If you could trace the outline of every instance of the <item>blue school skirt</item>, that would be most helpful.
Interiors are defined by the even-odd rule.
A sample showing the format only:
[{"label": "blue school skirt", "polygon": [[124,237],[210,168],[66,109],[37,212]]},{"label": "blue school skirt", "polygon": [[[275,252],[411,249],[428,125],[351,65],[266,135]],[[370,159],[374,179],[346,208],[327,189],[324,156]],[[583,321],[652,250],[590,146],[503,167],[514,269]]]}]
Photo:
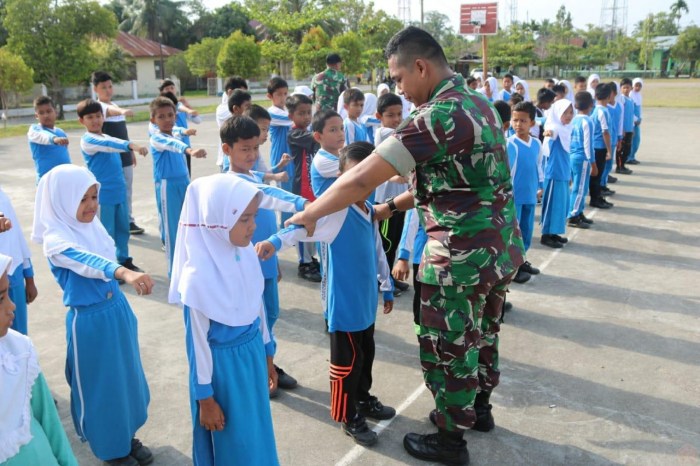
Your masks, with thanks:
[{"label": "blue school skirt", "polygon": [[131,441],[137,431],[146,421],[150,394],[141,363],[137,334],[137,320],[122,292],[118,292],[110,298],[94,305],[70,308],[66,317],[67,345],[66,378],[71,388],[71,412],[75,428],[82,441],[88,442],[95,456],[104,461],[127,456],[131,449]]},{"label": "blue school skirt", "polygon": [[213,365],[212,384],[215,399],[224,413],[225,426],[222,431],[208,431],[200,423],[199,405],[194,396],[194,388],[190,385],[190,397],[193,425],[193,460],[195,466],[227,466],[240,465],[275,466],[279,464],[278,460],[270,407],[266,356],[261,333],[257,327],[254,327],[225,344],[210,344]]},{"label": "blue school skirt", "polygon": [[28,335],[28,320],[26,294],[26,290],[23,265],[21,263],[15,270],[13,274],[8,277],[10,283],[9,294],[10,298],[14,303],[16,307],[15,314],[11,328],[16,331],[25,335]]},{"label": "blue school skirt", "polygon": [[541,218],[542,234],[564,234],[566,229],[566,224],[569,206],[569,181],[546,179],[544,193],[542,201],[542,213]]}]

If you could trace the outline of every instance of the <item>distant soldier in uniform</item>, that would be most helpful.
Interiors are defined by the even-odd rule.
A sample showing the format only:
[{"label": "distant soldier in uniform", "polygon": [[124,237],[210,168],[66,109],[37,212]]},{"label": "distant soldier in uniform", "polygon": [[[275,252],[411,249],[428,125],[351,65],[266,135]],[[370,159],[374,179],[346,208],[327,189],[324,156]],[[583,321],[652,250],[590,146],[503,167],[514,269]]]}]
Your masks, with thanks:
[{"label": "distant soldier in uniform", "polygon": [[373,154],[337,180],[323,195],[288,222],[305,226],[311,234],[318,219],[356,202],[383,182],[397,175],[409,177],[411,190],[376,206],[376,218],[380,219],[415,206],[428,237],[418,274],[421,285],[420,322],[418,336],[423,377],[435,400],[435,408],[429,416],[439,431],[431,435],[407,434],[402,442],[410,455],[421,459],[455,465],[468,464],[470,459],[463,433],[469,429],[488,431],[495,427],[488,398],[499,381],[498,356],[499,322],[508,285],[523,261],[524,247],[516,217],[505,141],[497,112],[483,96],[468,90],[463,77],[451,70],[441,47],[430,34],[416,27],[408,27],[395,35],[386,47],[389,72],[402,94],[417,107],[392,135],[378,146]]},{"label": "distant soldier in uniform", "polygon": [[316,112],[325,109],[335,110],[340,95],[347,87],[347,78],[340,70],[342,63],[340,55],[334,53],[328,55],[326,59],[327,66],[326,70],[314,76],[311,83],[311,88],[313,92],[313,98]]}]

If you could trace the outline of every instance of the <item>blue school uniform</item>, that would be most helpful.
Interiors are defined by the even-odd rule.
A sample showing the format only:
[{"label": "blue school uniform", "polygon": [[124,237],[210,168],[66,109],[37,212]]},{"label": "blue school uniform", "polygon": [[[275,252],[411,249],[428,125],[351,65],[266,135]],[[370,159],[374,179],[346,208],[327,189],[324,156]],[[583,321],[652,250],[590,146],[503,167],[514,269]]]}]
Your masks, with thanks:
[{"label": "blue school uniform", "polygon": [[545,164],[545,177],[541,221],[543,235],[556,234],[564,234],[566,227],[566,223],[569,206],[569,182],[571,178],[570,155],[563,147],[559,138],[549,141],[550,147],[550,153]]},{"label": "blue school uniform", "polygon": [[573,218],[582,214],[585,207],[585,200],[588,193],[591,169],[591,165],[595,163],[594,144],[594,124],[592,120],[589,116],[581,114],[577,114],[572,121],[572,131],[570,147],[570,160],[572,176],[572,182],[568,218]]},{"label": "blue school uniform", "polygon": [[609,124],[610,118],[610,114],[607,108],[599,104],[597,104],[591,114],[591,119],[593,123],[594,150],[606,149],[605,143],[603,137],[604,132],[610,132],[610,128]]},{"label": "blue school uniform", "polygon": [[634,129],[635,110],[634,108],[635,104],[631,98],[623,96],[623,133],[633,133]]},{"label": "blue school uniform", "polygon": [[632,143],[631,151],[627,161],[632,161],[636,160],[636,154],[639,148],[641,141],[641,128],[640,124],[642,120],[642,106],[638,104],[633,99],[634,107],[634,123],[636,123],[634,126],[634,133]]},{"label": "blue school uniform", "polygon": [[314,195],[317,198],[327,190],[333,183],[337,179],[339,171],[339,158],[324,149],[319,149],[314,158],[311,169],[311,182]]},{"label": "blue school uniform", "polygon": [[399,260],[410,260],[413,266],[413,278],[414,294],[412,304],[416,334],[419,334],[420,328],[420,310],[421,282],[417,280],[419,266],[428,237],[426,232],[419,220],[417,210],[414,208],[406,212],[401,238],[397,250]]},{"label": "blue school uniform", "polygon": [[103,134],[96,134],[88,132],[81,137],[81,152],[89,170],[90,170],[101,185],[99,190],[100,220],[103,225],[115,242],[117,262],[124,263],[130,259],[128,247],[129,235],[129,212],[126,197],[126,184],[123,172],[121,153],[130,151],[129,146],[130,142]]},{"label": "blue school uniform", "polygon": [[[259,318],[249,325],[232,327],[212,320],[188,306],[184,306],[184,316],[186,328],[186,345],[189,367],[190,402],[192,415],[193,441],[193,462],[195,466],[220,466],[250,464],[274,466],[280,464],[277,457],[267,384],[267,371],[266,356],[274,356],[274,350],[271,343],[263,344]],[[211,432],[205,429],[199,422],[200,414],[198,401],[213,396],[227,417],[224,430]],[[197,362],[209,359],[211,366],[203,368]],[[207,379],[209,383],[200,383],[201,374]],[[204,352],[210,353],[211,358],[201,357]]]},{"label": "blue school uniform", "polygon": [[53,141],[57,138],[66,138],[67,136],[65,132],[59,128],[47,128],[38,123],[31,125],[27,134],[31,153],[37,174],[37,182],[43,175],[54,167],[61,164],[70,164],[71,161],[67,146],[56,145]]},{"label": "blue school uniform", "polygon": [[345,118],[343,122],[345,135],[345,145],[360,141],[369,142],[369,137],[367,129],[363,124],[358,121],[354,121],[349,118]]},{"label": "blue school uniform", "polygon": [[[188,122],[188,113],[182,110],[183,104],[179,101],[177,105],[176,121],[175,125],[186,130],[189,127]],[[190,147],[190,137],[183,134],[182,137],[182,141]]]},{"label": "blue school uniform", "polygon": [[605,187],[607,184],[608,176],[610,173],[614,164],[616,156],[616,147],[617,143],[620,139],[620,134],[622,130],[622,106],[617,102],[613,105],[607,104],[610,117],[609,122],[609,127],[612,153],[610,159],[606,160],[605,169],[601,178],[601,186]]},{"label": "blue school uniform", "polygon": [[94,254],[70,248],[48,258],[51,271],[63,290],[63,304],[69,308],[66,317],[67,348],[66,367],[66,378],[71,387],[71,412],[76,432],[83,441],[87,441],[95,456],[105,461],[127,456],[131,449],[131,442],[136,432],[146,421],[150,394],[141,363],[136,318],[114,278],[114,274],[119,265]]},{"label": "blue school uniform", "polygon": [[180,214],[189,182],[187,167],[184,155],[189,146],[177,137],[175,132],[171,135],[158,132],[152,135],[150,139],[150,150],[153,157],[153,173],[155,185],[156,202],[159,218],[161,239],[165,245],[168,262],[168,274],[170,275]]},{"label": "blue school uniform", "polygon": [[375,145],[375,131],[381,127],[381,122],[379,119],[372,117],[363,117],[362,119],[363,125],[367,135],[367,141],[374,145]]},{"label": "blue school uniform", "polygon": [[537,191],[542,188],[543,179],[542,164],[542,146],[539,140],[531,136],[528,142],[523,141],[516,134],[508,138],[507,146],[513,189],[513,196],[516,208],[516,214],[521,231],[526,252],[529,249],[534,229],[535,209],[537,202]]},{"label": "blue school uniform", "polygon": [[28,318],[25,279],[34,277],[34,273],[31,259],[26,258],[24,262],[17,267],[12,274],[8,276],[9,282],[9,296],[15,305],[14,318],[11,328],[16,331],[26,335],[28,334]]},{"label": "blue school uniform", "polygon": [[[277,220],[275,211],[291,213],[302,211],[307,201],[302,197],[275,187],[264,184],[262,179],[263,173],[253,172],[249,175],[232,172],[228,172],[255,185],[257,189],[263,193],[263,197],[255,219],[256,227],[251,240],[253,244],[263,241],[277,232]],[[279,316],[279,301],[277,277],[279,272],[277,253],[264,260],[259,260],[265,282],[264,286],[263,299],[265,307],[268,328],[271,334],[275,323]]]}]

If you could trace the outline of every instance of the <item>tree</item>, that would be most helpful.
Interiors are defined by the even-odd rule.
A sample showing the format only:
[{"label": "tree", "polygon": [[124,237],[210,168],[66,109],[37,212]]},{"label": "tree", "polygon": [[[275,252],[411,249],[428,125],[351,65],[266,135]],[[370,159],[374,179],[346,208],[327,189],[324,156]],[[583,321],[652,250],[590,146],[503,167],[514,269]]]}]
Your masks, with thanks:
[{"label": "tree", "polygon": [[86,80],[94,69],[94,59],[89,44],[89,37],[113,37],[117,34],[115,14],[94,1],[82,0],[65,0],[60,3],[49,0],[8,0],[6,8],[7,14],[5,24],[9,34],[8,43],[10,50],[22,57],[27,65],[34,70],[34,79],[46,84],[62,118],[63,86],[75,84]]},{"label": "tree", "polygon": [[283,39],[278,41],[268,40],[260,41],[261,53],[261,68],[264,73],[268,74],[283,75],[283,63],[290,63],[297,46],[288,40]]},{"label": "tree", "polygon": [[372,11],[368,16],[362,20],[359,30],[359,35],[369,49],[379,49],[383,50],[393,35],[400,31],[404,26],[403,22],[396,18],[387,14],[383,9],[376,12]]},{"label": "tree", "polygon": [[240,31],[234,31],[225,41],[219,53],[217,60],[217,69],[220,76],[225,76],[238,75],[246,77],[252,77],[258,74],[261,58],[261,52],[260,47],[256,42],[254,37],[245,35]]},{"label": "tree", "polygon": [[[424,16],[424,20],[423,29],[430,33],[437,41],[437,42],[442,44],[445,40],[452,32],[450,25],[449,16],[446,15],[437,11],[427,11]],[[420,27],[420,23],[416,25]]]},{"label": "tree", "polygon": [[643,36],[646,27],[646,32],[650,37],[665,36],[678,35],[679,29],[671,15],[665,12],[661,12],[654,14],[650,14],[643,20],[638,22],[634,28],[633,35],[638,36]]},{"label": "tree", "polygon": [[294,55],[293,73],[296,79],[301,79],[307,77],[316,72],[322,71],[325,67],[325,58],[331,52],[330,43],[330,39],[323,29],[319,27],[313,27],[304,36],[300,45],[297,49]]},{"label": "tree", "polygon": [[0,47],[6,45],[8,33],[4,25],[6,13],[5,9],[5,5],[6,1],[4,0],[0,0]]},{"label": "tree", "polygon": [[700,27],[696,26],[688,26],[679,36],[677,41],[671,50],[671,56],[675,59],[690,62],[690,73],[693,74],[695,73],[697,61],[700,60]]},{"label": "tree", "polygon": [[301,44],[304,35],[312,28],[321,27],[329,34],[333,35],[342,32],[335,18],[338,14],[335,8],[323,8],[321,4],[305,0],[246,0],[245,4],[249,17],[260,22],[268,30],[266,39],[279,40],[286,39],[296,44]]},{"label": "tree", "polygon": [[175,75],[181,82],[181,90],[187,87],[184,83],[190,83],[194,77],[185,58],[185,53],[178,53],[169,57],[166,62],[165,67],[169,75]]},{"label": "tree", "polygon": [[31,89],[33,84],[33,70],[29,68],[21,57],[10,52],[5,46],[0,49],[0,108],[6,109],[8,104],[8,93],[18,93],[27,91]]},{"label": "tree", "polygon": [[680,20],[682,16],[682,12],[689,13],[689,9],[687,3],[683,0],[677,0],[670,6],[671,17],[676,19],[677,27],[680,30]]},{"label": "tree", "polygon": [[164,43],[179,48],[185,48],[190,41],[190,23],[185,13],[186,5],[184,1],[176,0],[113,0],[106,5],[117,15],[120,30],[151,40]]},{"label": "tree", "polygon": [[93,69],[105,71],[110,74],[114,82],[132,79],[136,79],[135,74],[135,63],[133,59],[125,54],[124,50],[113,40],[104,38],[92,38],[89,44],[94,60]]},{"label": "tree", "polygon": [[205,37],[227,37],[236,30],[241,30],[244,34],[251,35],[255,32],[249,24],[250,20],[246,10],[240,5],[236,3],[231,4],[218,8],[212,12],[204,11],[192,25],[190,31],[195,40],[200,40]]},{"label": "tree", "polygon": [[359,36],[354,31],[350,31],[343,34],[335,36],[331,41],[331,48],[343,58],[343,70],[347,75],[352,75],[364,72],[366,69],[363,64],[362,55],[364,47]]},{"label": "tree", "polygon": [[192,74],[198,77],[212,77],[216,76],[217,68],[217,62],[220,51],[225,41],[225,38],[204,38],[200,43],[192,44],[184,53],[186,62]]}]

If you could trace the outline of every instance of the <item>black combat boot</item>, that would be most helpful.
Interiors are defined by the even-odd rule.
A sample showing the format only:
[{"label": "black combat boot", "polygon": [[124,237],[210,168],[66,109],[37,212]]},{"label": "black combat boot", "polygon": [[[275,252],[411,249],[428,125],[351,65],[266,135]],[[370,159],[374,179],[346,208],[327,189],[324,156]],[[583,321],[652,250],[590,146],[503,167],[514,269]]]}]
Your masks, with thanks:
[{"label": "black combat boot", "polygon": [[482,432],[488,432],[494,429],[495,425],[494,419],[491,412],[492,406],[489,402],[490,392],[482,391],[476,394],[474,409],[476,416],[476,421],[472,428],[474,430]]}]

